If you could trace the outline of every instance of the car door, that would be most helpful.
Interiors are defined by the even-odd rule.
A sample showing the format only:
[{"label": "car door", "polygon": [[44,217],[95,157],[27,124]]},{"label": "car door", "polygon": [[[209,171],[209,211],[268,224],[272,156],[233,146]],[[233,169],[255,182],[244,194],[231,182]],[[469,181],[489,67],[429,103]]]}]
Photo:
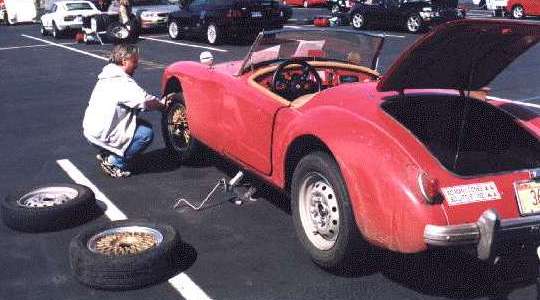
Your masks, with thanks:
[{"label": "car door", "polygon": [[222,105],[222,122],[221,127],[223,131],[224,147],[223,151],[227,155],[245,164],[262,173],[267,175],[271,174],[272,169],[271,160],[271,148],[274,118],[279,109],[288,107],[287,101],[281,102],[274,98],[250,85],[243,78],[237,78],[238,82],[229,88],[224,90]]},{"label": "car door", "polygon": [[204,20],[206,13],[209,0],[195,0],[190,3],[188,7],[186,16],[187,20],[185,20],[189,30],[195,33],[201,33],[204,29]]},{"label": "car door", "polygon": [[379,25],[384,24],[385,22],[386,9],[385,7],[384,0],[373,0],[371,1],[366,1],[362,6],[368,21],[368,23]]},{"label": "car door", "polygon": [[402,16],[403,8],[406,4],[402,5],[400,1],[398,0],[383,0],[385,3],[385,12],[386,24],[389,25],[393,26],[397,26],[401,25],[401,20]]}]

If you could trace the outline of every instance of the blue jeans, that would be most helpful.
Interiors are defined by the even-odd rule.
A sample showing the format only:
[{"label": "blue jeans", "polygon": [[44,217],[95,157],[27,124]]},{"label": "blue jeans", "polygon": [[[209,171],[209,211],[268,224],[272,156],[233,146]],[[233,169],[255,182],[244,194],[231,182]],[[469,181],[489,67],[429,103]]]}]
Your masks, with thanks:
[{"label": "blue jeans", "polygon": [[134,136],[130,144],[126,150],[123,157],[111,153],[109,160],[112,164],[121,169],[124,170],[127,168],[128,162],[131,158],[140,153],[144,151],[152,142],[154,134],[151,125],[145,121],[137,120],[137,126],[135,131]]}]

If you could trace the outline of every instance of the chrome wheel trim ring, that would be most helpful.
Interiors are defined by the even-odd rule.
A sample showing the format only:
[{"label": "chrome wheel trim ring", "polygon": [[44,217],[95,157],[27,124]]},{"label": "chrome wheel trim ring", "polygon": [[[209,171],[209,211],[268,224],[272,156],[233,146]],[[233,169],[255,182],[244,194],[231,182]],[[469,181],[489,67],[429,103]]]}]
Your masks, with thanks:
[{"label": "chrome wheel trim ring", "polygon": [[169,28],[169,34],[172,38],[176,39],[178,36],[179,31],[177,23],[173,21],[173,22],[170,23]]},{"label": "chrome wheel trim ring", "polygon": [[208,26],[207,31],[207,37],[208,41],[212,44],[215,43],[215,42],[217,38],[217,31],[215,25],[212,24]]},{"label": "chrome wheel trim ring", "polygon": [[109,229],[96,234],[89,239],[87,243],[87,247],[91,252],[103,255],[114,256],[123,256],[143,253],[161,244],[163,240],[163,235],[158,231],[152,228],[143,226],[128,226]]},{"label": "chrome wheel trim ring", "polygon": [[34,208],[47,208],[62,205],[75,199],[79,194],[77,190],[69,187],[44,187],[32,191],[24,195],[17,200],[17,204],[21,207]]},{"label": "chrome wheel trim ring", "polygon": [[363,26],[364,22],[364,18],[362,14],[361,14],[358,13],[353,16],[353,27],[357,28],[361,28]]},{"label": "chrome wheel trim ring", "polygon": [[335,244],[339,235],[340,218],[338,200],[333,188],[329,182],[322,174],[315,172],[310,172],[303,180],[300,187],[298,206],[300,219],[305,233],[311,243],[318,249],[324,251],[331,249]]}]

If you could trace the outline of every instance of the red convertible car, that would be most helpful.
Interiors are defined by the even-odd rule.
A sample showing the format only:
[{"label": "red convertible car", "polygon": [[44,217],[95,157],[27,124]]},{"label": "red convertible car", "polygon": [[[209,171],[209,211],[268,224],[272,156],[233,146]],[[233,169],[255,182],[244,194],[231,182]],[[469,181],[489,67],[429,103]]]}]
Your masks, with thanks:
[{"label": "red convertible car", "polygon": [[506,20],[461,20],[441,25],[407,49],[382,77],[376,68],[384,37],[348,30],[283,30],[260,33],[244,60],[213,65],[187,61],[174,63],[164,71],[162,82],[163,94],[175,92],[182,96],[164,113],[163,126],[167,144],[183,160],[193,159],[201,142],[273,185],[290,194],[293,219],[298,237],[315,262],[324,268],[337,268],[364,257],[361,252],[369,247],[365,242],[402,253],[415,253],[434,247],[458,246],[474,251],[480,260],[491,261],[509,247],[535,249],[540,240],[540,119],[523,107],[509,100],[476,97],[474,93],[489,84],[503,69],[540,40],[540,25]]}]

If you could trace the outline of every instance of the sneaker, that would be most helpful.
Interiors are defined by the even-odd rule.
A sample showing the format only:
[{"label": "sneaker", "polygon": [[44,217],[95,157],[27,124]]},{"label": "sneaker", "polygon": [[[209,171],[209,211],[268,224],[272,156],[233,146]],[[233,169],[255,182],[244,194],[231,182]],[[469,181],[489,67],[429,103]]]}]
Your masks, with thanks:
[{"label": "sneaker", "polygon": [[105,156],[101,154],[97,154],[96,157],[99,163],[99,165],[103,172],[108,175],[114,178],[122,178],[127,177],[131,175],[131,172],[127,171],[128,170],[123,170],[115,166],[111,163],[108,160],[108,156]]}]

